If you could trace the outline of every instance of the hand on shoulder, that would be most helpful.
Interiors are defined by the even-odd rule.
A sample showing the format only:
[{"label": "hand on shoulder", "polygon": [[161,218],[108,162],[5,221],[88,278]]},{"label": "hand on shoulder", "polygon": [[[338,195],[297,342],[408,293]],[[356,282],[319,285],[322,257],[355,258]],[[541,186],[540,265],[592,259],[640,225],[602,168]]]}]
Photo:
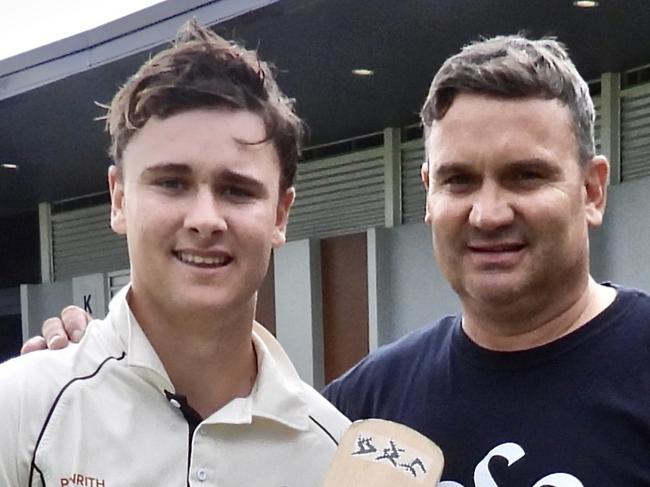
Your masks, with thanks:
[{"label": "hand on shoulder", "polygon": [[21,349],[21,354],[26,354],[34,351],[48,349],[55,350],[65,348],[71,343],[78,343],[84,335],[88,323],[92,320],[92,316],[79,307],[71,305],[64,308],[61,312],[60,317],[52,317],[45,320],[42,325],[42,336],[33,337],[27,340],[23,345]]}]

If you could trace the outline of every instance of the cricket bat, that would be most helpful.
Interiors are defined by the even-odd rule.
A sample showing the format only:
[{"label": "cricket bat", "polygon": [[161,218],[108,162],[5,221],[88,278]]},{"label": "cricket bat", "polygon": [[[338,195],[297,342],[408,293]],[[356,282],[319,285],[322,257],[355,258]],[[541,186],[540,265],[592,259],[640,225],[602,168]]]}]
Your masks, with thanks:
[{"label": "cricket bat", "polygon": [[425,436],[406,426],[390,421],[378,419],[354,421],[342,437],[325,479],[323,487],[431,487],[438,485],[444,464],[443,454],[439,447]]}]

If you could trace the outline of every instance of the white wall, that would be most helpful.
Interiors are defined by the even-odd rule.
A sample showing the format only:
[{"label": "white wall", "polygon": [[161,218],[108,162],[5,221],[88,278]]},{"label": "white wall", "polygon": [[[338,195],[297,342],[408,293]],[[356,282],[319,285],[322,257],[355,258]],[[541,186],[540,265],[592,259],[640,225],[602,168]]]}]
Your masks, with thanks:
[{"label": "white wall", "polygon": [[458,299],[438,269],[432,253],[430,227],[422,222],[377,231],[378,305],[381,309],[377,332],[379,345],[393,341],[409,331],[425,325],[440,316],[457,312],[459,308]]},{"label": "white wall", "polygon": [[597,280],[608,280],[628,286],[637,287],[650,293],[650,177],[609,187],[608,203],[603,228],[592,233],[592,271]]},{"label": "white wall", "polygon": [[106,290],[106,275],[101,273],[97,273],[68,279],[35,285],[20,285],[20,302],[23,336],[23,340],[40,334],[43,320],[53,316],[59,316],[62,309],[71,304],[81,307],[92,313],[93,317],[99,319],[104,318],[106,314],[108,298]]},{"label": "white wall", "polygon": [[42,322],[46,319],[52,316],[57,316],[63,308],[73,302],[72,282],[69,280],[33,285],[20,285],[21,303],[21,310],[23,341],[32,336],[40,335]]}]

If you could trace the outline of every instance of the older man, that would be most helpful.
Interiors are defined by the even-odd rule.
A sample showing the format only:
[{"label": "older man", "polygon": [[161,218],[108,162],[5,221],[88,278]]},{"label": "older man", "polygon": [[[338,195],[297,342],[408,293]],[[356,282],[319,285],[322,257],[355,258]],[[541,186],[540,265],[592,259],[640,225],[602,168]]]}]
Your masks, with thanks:
[{"label": "older man", "polygon": [[461,301],[462,314],[443,318],[372,354],[323,392],[350,419],[370,417],[387,418],[408,424],[436,441],[445,452],[446,464],[442,485],[471,487],[540,486],[564,487],[606,485],[650,486],[650,297],[638,291],[594,282],[589,273],[589,228],[600,225],[605,211],[608,161],[594,154],[593,128],[594,110],[587,87],[559,42],[511,37],[497,37],[470,45],[444,63],[434,79],[422,112],[427,159],[421,173],[427,191],[426,220],[431,226],[436,260]]}]

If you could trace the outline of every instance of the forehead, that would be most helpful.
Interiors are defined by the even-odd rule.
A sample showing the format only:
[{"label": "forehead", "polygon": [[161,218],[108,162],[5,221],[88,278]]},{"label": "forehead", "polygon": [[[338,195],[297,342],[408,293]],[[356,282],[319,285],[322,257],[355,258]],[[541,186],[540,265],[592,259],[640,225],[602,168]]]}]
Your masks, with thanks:
[{"label": "forehead", "polygon": [[271,168],[279,172],[279,160],[276,148],[272,142],[267,140],[265,124],[260,116],[252,112],[244,110],[210,109],[197,109],[181,112],[165,118],[153,117],[131,138],[124,151],[123,160],[125,166],[137,166],[143,169],[148,165],[162,163],[185,163],[197,169],[204,169],[228,166],[246,168],[250,171],[267,171]]},{"label": "forehead", "polygon": [[444,161],[467,162],[489,159],[526,159],[556,157],[566,158],[568,154],[577,154],[577,147],[569,109],[554,99],[528,98],[503,98],[471,93],[460,93],[456,98],[443,118],[434,122],[427,135],[426,144],[427,155],[431,163],[436,164]]}]

